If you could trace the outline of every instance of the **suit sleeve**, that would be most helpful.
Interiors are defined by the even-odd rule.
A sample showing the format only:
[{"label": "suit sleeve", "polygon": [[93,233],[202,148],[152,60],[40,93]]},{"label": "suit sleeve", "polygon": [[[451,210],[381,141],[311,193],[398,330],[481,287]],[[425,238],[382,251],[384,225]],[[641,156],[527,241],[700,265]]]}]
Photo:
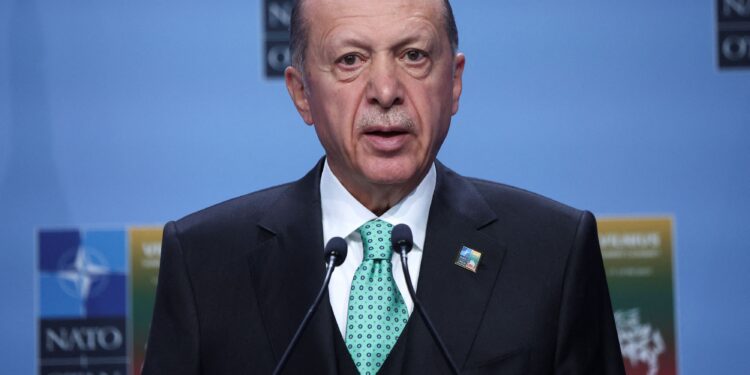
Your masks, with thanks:
[{"label": "suit sleeve", "polygon": [[611,304],[598,238],[595,219],[590,212],[584,212],[580,219],[575,239],[567,260],[558,325],[555,361],[555,374],[607,374],[625,374]]},{"label": "suit sleeve", "polygon": [[159,374],[198,374],[200,366],[199,361],[199,335],[197,313],[192,289],[181,245],[178,236],[178,231],[174,222],[170,222],[165,226],[162,243],[162,248],[155,303],[142,374],[146,375]]}]

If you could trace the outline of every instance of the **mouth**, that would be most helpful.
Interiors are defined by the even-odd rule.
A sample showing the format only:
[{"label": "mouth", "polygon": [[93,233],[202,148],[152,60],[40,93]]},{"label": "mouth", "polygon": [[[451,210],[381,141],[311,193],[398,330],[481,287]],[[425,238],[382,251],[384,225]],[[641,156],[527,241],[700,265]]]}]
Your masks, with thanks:
[{"label": "mouth", "polygon": [[367,143],[376,151],[386,153],[391,153],[400,150],[404,145],[410,132],[403,128],[399,127],[390,127],[372,126],[363,132],[363,135]]}]

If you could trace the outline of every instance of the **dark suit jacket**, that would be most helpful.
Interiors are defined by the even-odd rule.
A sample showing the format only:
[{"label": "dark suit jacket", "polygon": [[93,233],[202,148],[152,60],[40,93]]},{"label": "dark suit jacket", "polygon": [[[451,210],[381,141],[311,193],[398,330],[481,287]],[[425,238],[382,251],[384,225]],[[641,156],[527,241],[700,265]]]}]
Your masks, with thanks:
[{"label": "dark suit jacket", "polygon": [[[429,216],[418,293],[454,359],[464,374],[624,374],[621,356],[593,216],[523,190],[486,181],[463,178],[437,162],[437,184]],[[270,374],[319,289],[324,275],[319,178],[323,167],[321,163],[301,180],[236,198],[166,224],[156,301],[143,374]],[[348,355],[326,296],[286,366],[285,374],[356,374],[356,368]],[[450,370],[418,314],[414,312],[380,374],[447,374]],[[459,249],[464,245],[483,253],[476,274],[454,265]]]}]

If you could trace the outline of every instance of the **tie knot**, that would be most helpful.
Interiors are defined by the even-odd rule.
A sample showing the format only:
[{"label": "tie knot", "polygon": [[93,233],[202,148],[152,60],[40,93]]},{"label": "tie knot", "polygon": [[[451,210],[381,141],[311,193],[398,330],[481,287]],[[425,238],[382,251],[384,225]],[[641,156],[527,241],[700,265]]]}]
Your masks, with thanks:
[{"label": "tie knot", "polygon": [[358,230],[362,238],[364,253],[364,260],[377,259],[383,259],[390,260],[393,252],[391,244],[391,233],[393,225],[382,220],[378,219],[373,219],[360,226]]}]

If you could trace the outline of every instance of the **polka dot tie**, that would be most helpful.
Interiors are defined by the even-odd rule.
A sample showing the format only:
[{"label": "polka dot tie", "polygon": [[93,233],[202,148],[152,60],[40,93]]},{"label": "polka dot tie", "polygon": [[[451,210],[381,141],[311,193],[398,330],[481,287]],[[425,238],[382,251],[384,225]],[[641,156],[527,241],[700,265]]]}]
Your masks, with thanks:
[{"label": "polka dot tie", "polygon": [[360,373],[364,375],[374,375],[380,369],[404,328],[408,319],[408,310],[393,278],[391,260],[393,252],[390,242],[392,225],[376,218],[364,224],[358,230],[361,235],[364,249],[364,259],[354,275],[349,298],[346,338],[347,347]]}]

